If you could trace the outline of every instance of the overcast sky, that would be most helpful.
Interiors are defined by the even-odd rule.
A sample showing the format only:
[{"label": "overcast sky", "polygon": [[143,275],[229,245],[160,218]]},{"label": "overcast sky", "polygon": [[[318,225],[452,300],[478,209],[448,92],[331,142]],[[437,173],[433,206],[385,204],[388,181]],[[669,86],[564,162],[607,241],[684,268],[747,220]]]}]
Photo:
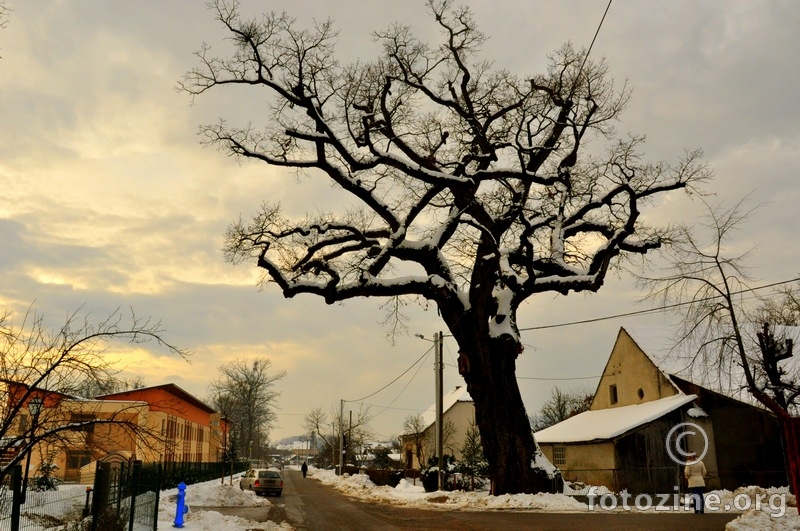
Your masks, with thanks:
[{"label": "overcast sky", "polygon": [[[98,320],[119,306],[163,320],[167,339],[194,352],[190,363],[156,350],[120,351],[125,375],[142,375],[149,386],[172,382],[203,399],[219,365],[237,358],[267,357],[288,376],[280,383],[280,420],[271,440],[302,433],[302,417],[315,406],[327,410],[375,392],[405,371],[433,345],[410,335],[388,344],[378,301],[355,301],[331,307],[308,295],[286,300],[274,286],[258,291],[254,267],[225,264],[220,250],[226,226],[237,217],[253,214],[262,200],[280,201],[288,212],[311,212],[328,200],[329,188],[259,164],[238,162],[198,143],[197,126],[220,118],[258,116],[261,95],[220,91],[195,101],[175,90],[176,82],[198,62],[193,54],[204,42],[223,50],[225,34],[201,1],[53,0],[5,0],[11,11],[0,37],[0,304],[20,318],[31,303],[54,327],[79,306]],[[750,262],[753,275],[764,284],[795,278],[800,270],[798,233],[800,146],[800,4],[794,1],[673,1],[614,0],[591,55],[608,59],[612,76],[633,86],[633,98],[619,129],[647,135],[648,158],[676,161],[686,149],[702,148],[717,177],[707,187],[711,201],[735,202],[751,192],[750,205],[765,204],[738,235],[737,249],[757,248]],[[508,0],[470,1],[481,29],[490,36],[483,55],[520,75],[541,73],[549,53],[566,41],[588,47],[607,4],[603,1],[522,2]],[[530,414],[540,406],[553,387],[594,389],[598,379],[556,380],[599,376],[624,318],[582,325],[523,331],[526,348],[518,363],[519,382]],[[417,28],[421,36],[437,37],[421,0],[246,1],[242,11],[255,15],[267,10],[285,10],[304,22],[331,16],[340,30],[340,61],[370,60],[377,50],[368,33],[399,21]],[[538,295],[521,310],[519,325],[526,329],[644,309],[630,279],[610,277],[598,294]],[[432,355],[383,392],[364,400],[377,415],[372,425],[383,438],[401,432],[403,418],[426,408],[434,401]],[[701,204],[674,193],[647,214],[661,221],[692,221],[702,214]],[[430,337],[444,326],[433,308],[409,308],[410,331]],[[453,364],[457,349],[452,339],[445,340],[446,390],[462,383]],[[665,315],[634,319],[664,322]]]}]

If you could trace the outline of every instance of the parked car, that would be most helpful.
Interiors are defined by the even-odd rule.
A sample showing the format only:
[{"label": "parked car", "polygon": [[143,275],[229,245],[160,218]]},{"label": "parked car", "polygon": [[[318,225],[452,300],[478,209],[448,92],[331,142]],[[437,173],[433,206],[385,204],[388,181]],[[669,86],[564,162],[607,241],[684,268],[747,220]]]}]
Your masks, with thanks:
[{"label": "parked car", "polygon": [[281,496],[283,487],[283,479],[280,472],[275,469],[249,469],[240,479],[239,483],[240,489],[253,491],[258,495],[264,494],[268,495],[273,494],[277,496]]}]

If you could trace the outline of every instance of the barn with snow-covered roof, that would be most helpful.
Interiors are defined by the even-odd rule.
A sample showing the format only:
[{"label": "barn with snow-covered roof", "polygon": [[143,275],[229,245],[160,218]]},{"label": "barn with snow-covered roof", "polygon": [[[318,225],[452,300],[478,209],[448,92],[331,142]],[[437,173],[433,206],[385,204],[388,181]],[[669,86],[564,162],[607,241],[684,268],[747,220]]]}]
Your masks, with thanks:
[{"label": "barn with snow-covered roof", "polygon": [[682,468],[671,458],[668,449],[678,458],[690,451],[705,453],[703,460],[709,472],[707,487],[733,490],[744,485],[774,486],[788,484],[781,446],[781,437],[777,420],[772,413],[746,400],[731,371],[723,371],[723,378],[709,378],[711,371],[672,350],[673,340],[667,327],[629,327],[620,328],[613,348],[601,377],[589,410],[536,433],[535,437],[543,452],[561,471],[566,482],[606,486],[615,491],[673,493],[675,488],[683,485]]}]

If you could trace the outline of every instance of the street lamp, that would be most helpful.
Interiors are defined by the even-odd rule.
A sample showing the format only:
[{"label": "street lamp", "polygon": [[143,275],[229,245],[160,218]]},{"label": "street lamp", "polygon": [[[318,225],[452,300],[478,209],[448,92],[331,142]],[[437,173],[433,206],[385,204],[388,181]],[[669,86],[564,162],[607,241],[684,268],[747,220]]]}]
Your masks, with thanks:
[{"label": "street lamp", "polygon": [[28,482],[31,456],[35,439],[34,439],[37,421],[43,405],[43,400],[37,396],[29,400],[28,407],[29,412],[32,418],[30,438],[30,446],[26,458],[26,462],[25,475],[21,499],[21,503],[25,504]]}]

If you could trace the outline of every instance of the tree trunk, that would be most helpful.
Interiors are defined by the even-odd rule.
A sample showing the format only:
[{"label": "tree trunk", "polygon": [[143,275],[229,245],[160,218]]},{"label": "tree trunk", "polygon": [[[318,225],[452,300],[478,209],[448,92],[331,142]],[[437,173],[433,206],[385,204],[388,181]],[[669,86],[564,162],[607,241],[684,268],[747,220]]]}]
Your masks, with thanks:
[{"label": "tree trunk", "polygon": [[[459,370],[467,384],[467,389],[474,402],[476,419],[485,456],[488,462],[493,495],[550,491],[550,481],[542,471],[531,467],[535,452],[534,438],[515,376],[516,358],[521,349],[520,344],[505,337],[487,342],[474,342],[471,348],[461,350],[459,357]],[[482,343],[487,348],[479,348]]]},{"label": "tree trunk", "polygon": [[[800,458],[798,454],[800,443],[800,418],[794,418],[789,417],[781,419],[781,423],[786,447],[785,454],[788,458],[788,468],[791,492],[797,497],[800,490]],[[800,506],[797,506],[798,514],[800,514]]]}]

